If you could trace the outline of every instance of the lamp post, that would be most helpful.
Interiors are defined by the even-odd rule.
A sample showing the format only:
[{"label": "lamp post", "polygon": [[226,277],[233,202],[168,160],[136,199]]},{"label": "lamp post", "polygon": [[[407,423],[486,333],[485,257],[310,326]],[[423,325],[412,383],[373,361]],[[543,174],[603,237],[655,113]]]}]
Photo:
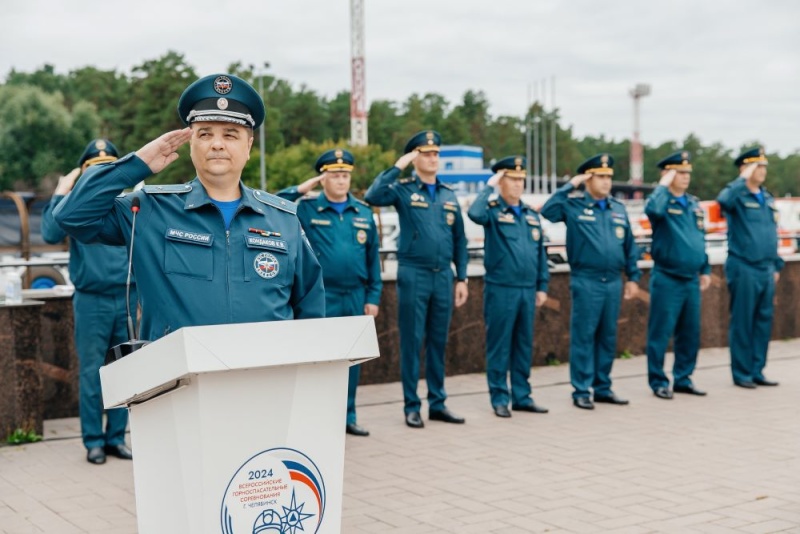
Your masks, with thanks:
[{"label": "lamp post", "polygon": [[643,180],[643,150],[640,142],[639,133],[639,101],[641,98],[649,95],[651,91],[651,85],[639,83],[628,92],[633,99],[634,107],[634,128],[630,151],[630,183],[635,184],[641,184]]},{"label": "lamp post", "polygon": [[[266,177],[265,154],[265,127],[266,117],[263,123],[260,125],[259,130],[260,165],[260,189],[266,192]],[[263,62],[263,69],[259,73],[259,93],[262,99],[265,100],[263,85],[264,72],[270,67],[270,62]]]}]

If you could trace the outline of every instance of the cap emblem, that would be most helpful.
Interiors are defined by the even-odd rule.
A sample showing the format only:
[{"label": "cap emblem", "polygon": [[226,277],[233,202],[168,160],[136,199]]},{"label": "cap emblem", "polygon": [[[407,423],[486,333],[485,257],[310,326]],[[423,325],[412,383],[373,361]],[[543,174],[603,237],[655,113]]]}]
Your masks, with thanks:
[{"label": "cap emblem", "polygon": [[97,140],[95,144],[95,148],[98,150],[105,150],[107,146],[106,142],[104,140],[100,139],[101,140]]},{"label": "cap emblem", "polygon": [[217,105],[218,109],[222,110],[226,110],[227,109],[229,104],[227,99],[223,97],[222,97],[217,100]]},{"label": "cap emblem", "polygon": [[218,76],[214,81],[214,90],[219,94],[228,94],[232,89],[232,81],[226,76]]}]

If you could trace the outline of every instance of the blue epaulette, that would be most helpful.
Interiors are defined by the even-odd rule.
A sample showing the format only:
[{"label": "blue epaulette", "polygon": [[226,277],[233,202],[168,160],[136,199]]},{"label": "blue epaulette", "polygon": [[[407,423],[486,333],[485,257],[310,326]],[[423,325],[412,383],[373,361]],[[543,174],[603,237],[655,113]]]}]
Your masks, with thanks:
[{"label": "blue epaulette", "polygon": [[146,185],[141,189],[147,194],[181,194],[190,192],[192,188],[191,184],[170,184],[166,185]]},{"label": "blue epaulette", "polygon": [[253,195],[255,199],[262,203],[283,211],[293,214],[296,214],[298,204],[260,190],[253,190]]},{"label": "blue epaulette", "polygon": [[397,180],[397,183],[403,184],[414,183],[415,181],[416,180],[412,177],[407,177],[405,178],[401,178]]}]

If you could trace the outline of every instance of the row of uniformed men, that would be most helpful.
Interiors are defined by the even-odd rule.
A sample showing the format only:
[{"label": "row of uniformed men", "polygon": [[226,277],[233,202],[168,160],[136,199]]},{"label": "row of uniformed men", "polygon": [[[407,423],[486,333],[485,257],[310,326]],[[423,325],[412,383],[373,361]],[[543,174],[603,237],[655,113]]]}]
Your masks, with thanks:
[{"label": "row of uniformed men", "polygon": [[[276,196],[246,187],[240,180],[253,143],[253,131],[265,120],[264,102],[248,83],[230,74],[204,76],[185,89],[177,109],[187,128],[166,133],[123,158],[89,167],[70,195],[60,199],[52,214],[59,227],[79,242],[124,245],[131,241],[132,199],[139,198],[141,223],[133,259],[142,309],[141,337],[152,341],[184,326],[376,313],[381,287],[378,260],[378,239],[369,207],[349,194],[349,173],[354,162],[346,150],[329,151],[317,161],[319,176]],[[397,281],[402,377],[407,425],[423,427],[417,390],[420,349],[425,341],[429,419],[461,424],[465,421],[446,407],[444,355],[452,308],[467,301],[467,252],[461,211],[454,192],[436,178],[440,136],[429,130],[412,137],[395,165],[378,176],[364,199],[374,206],[395,206],[401,222]],[[566,221],[572,297],[570,368],[575,406],[593,409],[592,401],[625,404],[611,389],[610,373],[616,342],[616,323],[622,292],[621,271],[626,272],[625,298],[634,296],[638,278],[637,253],[624,205],[609,196],[614,160],[603,153],[584,162],[573,179],[553,195],[540,212],[551,221]],[[486,229],[484,309],[487,338],[487,374],[492,404],[498,416],[508,417],[509,409],[544,413],[532,400],[529,382],[534,309],[546,300],[548,273],[539,214],[521,201],[524,159],[510,156],[493,165],[495,174],[468,214]],[[668,338],[676,332],[675,391],[703,394],[690,383],[699,341],[699,289],[708,285],[702,217],[696,198],[685,194],[689,181],[689,154],[681,152],[660,163],[664,177],[647,205],[654,229],[652,292],[648,355],[651,386],[660,398],[672,396],[662,368]],[[732,296],[731,349],[735,384],[745,387],[774,384],[763,376],[771,315],[771,296],[779,269],[773,199],[762,186],[767,160],[759,150],[738,157],[741,175],[722,192],[719,200],[729,218],[730,244],[726,272]],[[169,165],[178,157],[177,149],[188,141],[197,178],[177,186],[149,186],[126,196],[119,193]],[[355,420],[354,398],[358,372],[354,369],[349,390],[347,430],[354,434],[368,434]],[[318,183],[324,193],[292,204]],[[415,177],[399,177],[410,163],[415,167]]]}]

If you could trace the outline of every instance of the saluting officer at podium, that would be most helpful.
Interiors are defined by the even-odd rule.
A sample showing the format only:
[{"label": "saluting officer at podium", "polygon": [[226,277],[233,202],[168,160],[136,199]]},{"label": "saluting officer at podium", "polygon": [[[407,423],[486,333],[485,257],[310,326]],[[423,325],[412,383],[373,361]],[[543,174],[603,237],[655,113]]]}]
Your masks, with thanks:
[{"label": "saluting officer at podium", "polygon": [[[471,220],[484,227],[485,237],[484,264],[486,268],[484,291],[484,317],[486,328],[486,371],[492,408],[498,417],[510,417],[509,402],[512,410],[536,413],[548,413],[547,409],[536,404],[531,397],[530,377],[534,336],[534,310],[546,302],[549,277],[548,264],[539,214],[521,200],[526,174],[526,158],[511,155],[498,161],[491,168],[495,173],[469,209],[468,215]],[[499,194],[494,192],[494,186],[499,187]]]},{"label": "saluting officer at podium", "polygon": [[728,226],[728,254],[725,265],[725,273],[730,296],[730,315],[729,338],[732,374],[735,385],[748,389],[754,389],[758,386],[777,386],[778,382],[767,379],[762,372],[766,364],[769,341],[771,336],[775,287],[784,264],[778,253],[777,229],[778,213],[773,196],[762,186],[766,178],[768,161],[762,147],[754,147],[739,155],[733,163],[739,168],[739,176],[725,187],[717,199],[724,212]]},{"label": "saluting officer at podium", "polygon": [[[570,326],[570,374],[573,387],[573,404],[580,409],[595,409],[590,396],[593,391],[594,403],[625,405],[629,402],[617,396],[612,389],[611,371],[616,352],[617,324],[623,293],[626,300],[635,297],[641,273],[637,265],[639,251],[633,237],[625,206],[610,195],[614,160],[609,154],[599,154],[583,162],[576,170],[580,173],[559,189],[542,207],[541,215],[553,222],[565,222],[567,229],[567,252],[570,269],[570,288],[572,303]],[[628,280],[623,287],[621,274],[624,270]],[[585,184],[586,191],[576,190],[580,184]]]},{"label": "saluting officer at podium", "polygon": [[[326,298],[326,317],[336,317],[366,315],[377,316],[382,288],[378,234],[369,205],[350,194],[351,174],[354,167],[354,157],[349,151],[338,148],[324,152],[316,161],[315,168],[319,175],[300,184],[280,191],[277,196],[294,201],[299,198],[297,214],[322,267]],[[352,365],[349,369],[346,432],[353,435],[368,436],[369,432],[357,423],[355,400],[361,365]],[[323,187],[322,194],[308,194],[319,184]]]},{"label": "saluting officer at podium", "polygon": [[[87,462],[94,464],[105,464],[107,453],[122,459],[132,459],[132,453],[125,443],[125,435],[128,419],[127,409],[111,409],[106,412],[106,425],[103,431],[103,406],[99,370],[110,347],[125,342],[128,338],[126,314],[126,288],[128,253],[124,247],[108,246],[100,244],[88,245],[73,239],[70,243],[69,268],[70,278],[75,287],[73,298],[75,342],[79,363],[79,410],[82,439],[87,451]],[[119,155],[116,147],[108,139],[95,139],[88,144],[78,162],[79,167],[60,178],[53,195],[43,212],[41,225],[42,237],[48,243],[61,243],[66,236],[53,217],[54,210],[71,191],[81,173],[94,165],[115,161]],[[137,299],[134,281],[129,292],[134,309]]]},{"label": "saluting officer at podium", "polygon": [[[140,205],[136,221],[133,260],[142,309],[142,338],[153,341],[186,326],[317,318],[325,316],[325,298],[320,265],[303,234],[294,203],[244,185],[240,175],[250,156],[254,130],[264,121],[265,109],[261,97],[247,82],[229,73],[203,77],[187,87],[178,103],[179,117],[188,127],[165,134],[115,162],[92,166],[56,211],[55,218],[65,231],[80,241],[129,246],[135,198]],[[188,142],[197,178],[180,185],[149,185],[135,193],[119,196],[123,190],[162,170],[178,158],[177,149]]]},{"label": "saluting officer at podium", "polygon": [[[391,168],[378,175],[364,197],[366,201],[375,206],[396,206],[400,227],[397,281],[401,366],[406,424],[414,429],[425,426],[420,415],[421,403],[417,390],[419,371],[420,350],[425,339],[426,378],[428,389],[429,419],[461,424],[466,421],[445,407],[445,352],[453,306],[458,307],[465,303],[468,297],[466,268],[468,259],[463,220],[457,197],[451,188],[437,179],[441,137],[436,131],[417,132],[406,144],[404,153]],[[400,179],[400,174],[409,164],[413,164],[417,176]],[[454,286],[452,263],[457,267]]]},{"label": "saluting officer at podium", "polygon": [[[703,210],[697,198],[687,193],[692,171],[691,156],[688,151],[678,151],[661,160],[657,165],[661,170],[660,182],[645,204],[645,212],[652,225],[652,254],[654,265],[650,279],[650,303],[647,346],[648,382],[656,397],[671,400],[674,392],[702,396],[707,394],[693,385],[691,376],[695,369],[700,342],[701,302],[700,293],[710,286],[710,267],[705,249],[705,230]],[[674,333],[673,391],[669,387],[669,380],[663,369],[666,349]]]}]

